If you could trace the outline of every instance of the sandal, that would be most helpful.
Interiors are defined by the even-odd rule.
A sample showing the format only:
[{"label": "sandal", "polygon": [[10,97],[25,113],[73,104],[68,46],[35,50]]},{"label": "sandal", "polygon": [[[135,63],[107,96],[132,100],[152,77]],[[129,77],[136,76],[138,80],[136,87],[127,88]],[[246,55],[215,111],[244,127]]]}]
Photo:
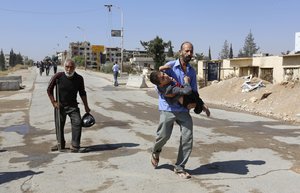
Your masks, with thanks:
[{"label": "sandal", "polygon": [[57,144],[53,146],[50,148],[50,151],[61,151],[65,149],[65,144]]},{"label": "sandal", "polygon": [[191,175],[187,172],[183,170],[176,171],[178,170],[174,169],[175,174],[176,174],[180,177],[184,179],[188,179],[191,178]]},{"label": "sandal", "polygon": [[80,147],[75,147],[71,145],[70,148],[70,152],[73,153],[78,153],[80,151]]},{"label": "sandal", "polygon": [[159,161],[159,156],[155,157],[157,156],[154,154],[152,154],[151,159],[151,163],[155,169],[158,165]]}]

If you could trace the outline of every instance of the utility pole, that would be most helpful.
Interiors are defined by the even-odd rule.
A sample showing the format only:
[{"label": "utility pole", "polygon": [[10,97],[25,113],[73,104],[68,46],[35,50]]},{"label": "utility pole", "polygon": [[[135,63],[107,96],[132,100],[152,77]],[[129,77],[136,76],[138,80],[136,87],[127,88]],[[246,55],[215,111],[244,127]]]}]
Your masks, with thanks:
[{"label": "utility pole", "polygon": [[109,12],[111,12],[113,6],[114,7],[115,7],[119,9],[121,13],[121,65],[120,70],[122,74],[123,70],[123,59],[124,55],[123,57],[124,43],[124,21],[123,12],[121,8],[117,6],[111,5],[112,4],[108,5],[103,5],[106,7],[107,7]]},{"label": "utility pole", "polygon": [[86,58],[86,46],[87,46],[86,42],[86,38],[84,29],[79,26],[77,26],[77,29],[81,30],[83,32],[84,42],[83,41],[84,49],[84,61],[85,71],[87,69]]}]

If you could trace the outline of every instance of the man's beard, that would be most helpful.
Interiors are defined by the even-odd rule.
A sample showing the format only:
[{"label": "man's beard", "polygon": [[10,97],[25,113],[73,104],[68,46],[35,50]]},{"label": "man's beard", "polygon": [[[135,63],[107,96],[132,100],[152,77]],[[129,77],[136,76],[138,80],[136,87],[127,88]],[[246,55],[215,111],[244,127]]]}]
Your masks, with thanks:
[{"label": "man's beard", "polygon": [[75,72],[74,70],[72,73],[67,73],[69,72],[65,71],[65,75],[69,78],[73,76]]},{"label": "man's beard", "polygon": [[183,60],[185,63],[189,63],[191,61],[192,57],[190,56],[185,56],[184,58],[183,56]]}]

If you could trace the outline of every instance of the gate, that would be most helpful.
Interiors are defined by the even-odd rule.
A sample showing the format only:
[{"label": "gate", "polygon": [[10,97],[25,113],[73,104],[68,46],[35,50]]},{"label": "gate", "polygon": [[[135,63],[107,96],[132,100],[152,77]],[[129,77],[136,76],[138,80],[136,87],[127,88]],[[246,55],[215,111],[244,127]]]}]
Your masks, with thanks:
[{"label": "gate", "polygon": [[220,77],[221,63],[219,62],[207,62],[204,69],[205,73],[204,71],[205,77],[205,86],[207,86],[207,81],[211,81],[216,80],[220,81]]}]

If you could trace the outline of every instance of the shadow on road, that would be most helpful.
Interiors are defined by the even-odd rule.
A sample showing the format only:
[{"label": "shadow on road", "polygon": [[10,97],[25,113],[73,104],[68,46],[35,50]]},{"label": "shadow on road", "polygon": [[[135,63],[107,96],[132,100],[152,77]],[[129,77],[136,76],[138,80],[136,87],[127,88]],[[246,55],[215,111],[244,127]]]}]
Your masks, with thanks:
[{"label": "shadow on road", "polygon": [[200,166],[200,167],[193,170],[189,170],[192,175],[211,174],[222,173],[230,173],[242,175],[246,175],[249,171],[247,165],[261,165],[265,164],[265,161],[259,160],[250,161],[248,160],[233,160],[231,161],[215,162],[208,164]]},{"label": "shadow on road", "polygon": [[0,184],[6,183],[14,180],[19,180],[17,179],[23,178],[28,176],[32,176],[37,174],[44,173],[40,171],[41,172],[35,172],[31,170],[26,170],[26,171],[10,172],[0,172]]},{"label": "shadow on road", "polygon": [[135,147],[139,145],[140,144],[132,143],[119,143],[117,144],[105,144],[97,145],[82,147],[83,148],[85,153],[89,152],[102,151],[106,151],[113,150],[124,147]]},{"label": "shadow on road", "polygon": [[[233,161],[214,162],[209,164],[203,165],[193,170],[187,170],[190,174],[195,175],[213,174],[220,173],[229,173],[242,175],[246,175],[249,171],[247,165],[261,165],[265,164],[265,161],[259,160],[250,161],[248,160],[231,160]],[[159,166],[158,165],[157,169],[168,169],[172,171],[173,171],[174,167],[173,165],[168,164],[164,164]]]}]

